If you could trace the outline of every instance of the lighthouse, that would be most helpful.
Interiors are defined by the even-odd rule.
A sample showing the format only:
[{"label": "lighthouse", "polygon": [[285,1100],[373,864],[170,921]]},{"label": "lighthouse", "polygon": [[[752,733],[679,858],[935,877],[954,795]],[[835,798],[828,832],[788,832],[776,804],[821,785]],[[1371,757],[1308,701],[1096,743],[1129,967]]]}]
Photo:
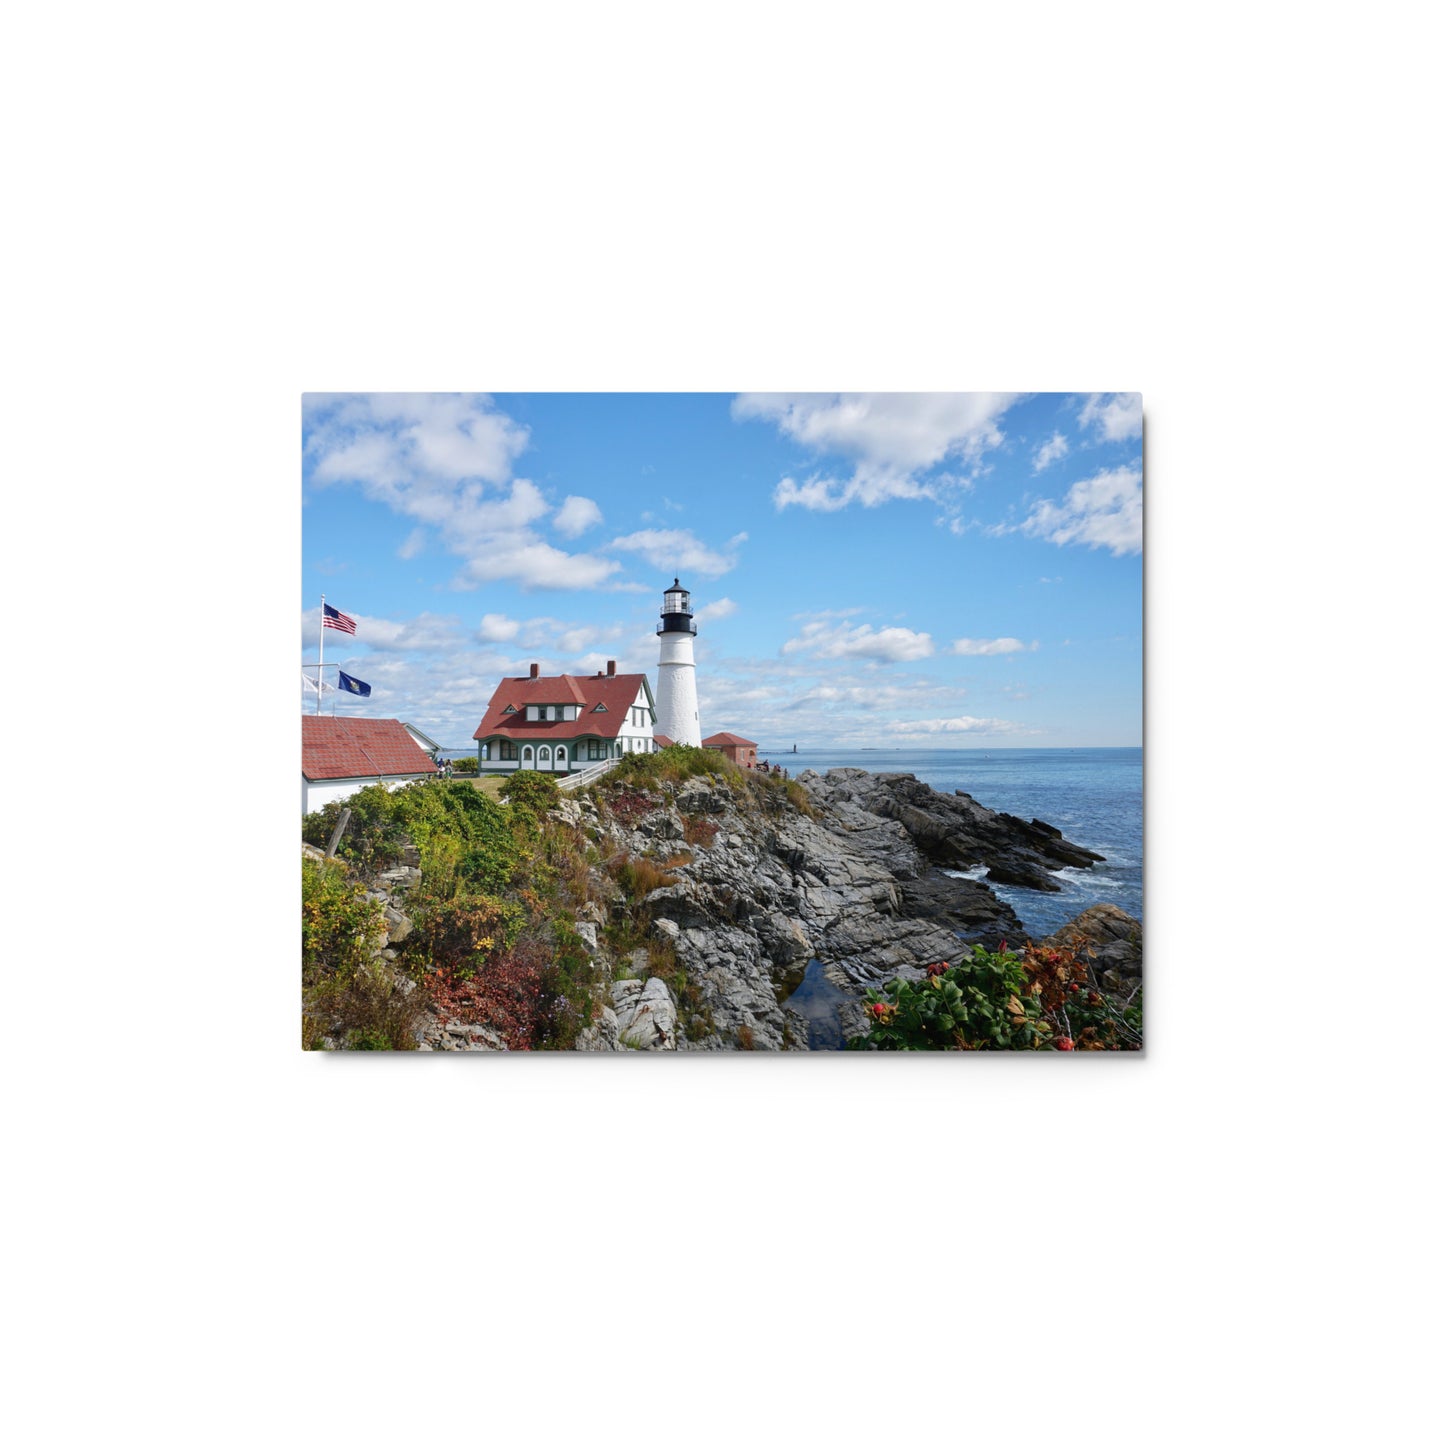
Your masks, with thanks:
[{"label": "lighthouse", "polygon": [[701,743],[693,648],[696,625],[690,606],[690,596],[675,577],[673,585],[664,592],[661,620],[656,630],[660,640],[656,729],[676,743],[698,747]]}]

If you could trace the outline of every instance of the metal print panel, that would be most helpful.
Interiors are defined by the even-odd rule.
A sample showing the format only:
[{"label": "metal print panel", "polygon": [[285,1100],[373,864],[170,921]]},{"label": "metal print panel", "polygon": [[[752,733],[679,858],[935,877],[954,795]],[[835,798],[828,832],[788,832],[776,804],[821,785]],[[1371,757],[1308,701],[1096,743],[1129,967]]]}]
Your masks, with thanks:
[{"label": "metal print panel", "polygon": [[1024,1051],[1040,1056],[1137,1050],[1143,1046],[1143,412],[1137,393],[731,394],[309,394],[303,399],[302,756],[302,1043],[307,1049],[490,1052]]}]

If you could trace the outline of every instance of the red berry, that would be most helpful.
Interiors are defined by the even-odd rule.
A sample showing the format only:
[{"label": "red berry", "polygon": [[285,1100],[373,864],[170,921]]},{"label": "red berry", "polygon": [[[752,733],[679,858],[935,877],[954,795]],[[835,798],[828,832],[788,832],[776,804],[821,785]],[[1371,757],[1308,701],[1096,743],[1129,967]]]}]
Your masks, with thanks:
[{"label": "red berry", "polygon": [[1056,1047],[1062,1051],[1072,1051],[1074,1047],[1073,1039],[1066,1037],[1056,1039]]}]

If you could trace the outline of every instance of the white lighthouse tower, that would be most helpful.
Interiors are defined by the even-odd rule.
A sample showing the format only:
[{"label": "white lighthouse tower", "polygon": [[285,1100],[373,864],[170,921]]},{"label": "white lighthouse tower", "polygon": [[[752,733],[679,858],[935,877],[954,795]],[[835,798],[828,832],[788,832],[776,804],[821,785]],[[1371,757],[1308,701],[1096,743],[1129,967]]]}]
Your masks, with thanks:
[{"label": "white lighthouse tower", "polygon": [[657,695],[657,729],[676,743],[700,747],[701,739],[693,650],[696,623],[691,611],[689,594],[675,578],[672,586],[664,592],[661,620],[656,630],[660,638],[660,651]]}]

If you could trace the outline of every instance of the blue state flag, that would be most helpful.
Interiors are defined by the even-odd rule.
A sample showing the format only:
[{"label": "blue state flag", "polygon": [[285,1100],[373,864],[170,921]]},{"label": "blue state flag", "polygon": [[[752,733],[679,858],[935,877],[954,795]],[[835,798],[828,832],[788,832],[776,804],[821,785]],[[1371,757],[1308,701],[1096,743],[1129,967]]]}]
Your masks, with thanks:
[{"label": "blue state flag", "polygon": [[338,669],[340,689],[361,697],[370,697],[372,689],[369,684]]}]

